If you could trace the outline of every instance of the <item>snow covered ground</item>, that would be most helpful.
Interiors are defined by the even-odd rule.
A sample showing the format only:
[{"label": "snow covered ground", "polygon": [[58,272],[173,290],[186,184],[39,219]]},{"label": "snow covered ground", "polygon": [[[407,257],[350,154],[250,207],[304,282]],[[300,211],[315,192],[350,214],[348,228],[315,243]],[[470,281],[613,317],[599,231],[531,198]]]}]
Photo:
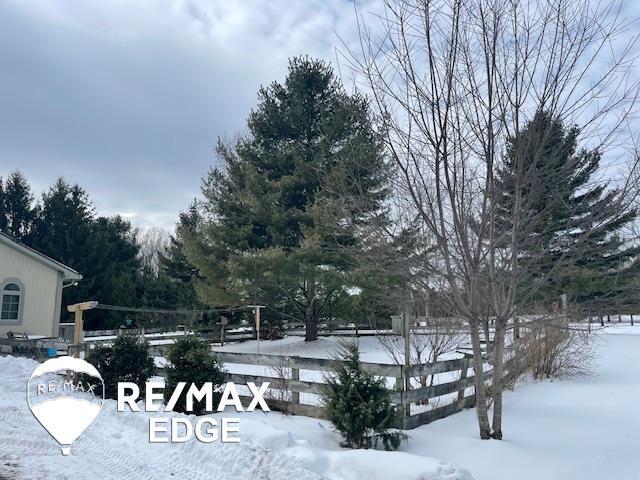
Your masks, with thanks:
[{"label": "snow covered ground", "polygon": [[[0,356],[0,479],[115,479],[210,479],[328,479],[469,480],[471,475],[452,465],[459,465],[470,472],[475,480],[630,480],[640,477],[640,417],[637,406],[640,390],[640,326],[613,325],[594,335],[599,356],[592,376],[560,381],[524,384],[506,395],[504,417],[504,442],[478,440],[473,409],[466,411],[409,432],[411,439],[399,452],[349,451],[339,449],[337,436],[328,423],[305,417],[284,417],[277,412],[240,414],[241,444],[202,444],[195,440],[182,444],[148,444],[148,414],[115,412],[115,402],[108,401],[99,417],[76,442],[77,456],[62,457],[56,444],[29,413],[25,399],[25,383],[36,362]],[[321,355],[325,345],[312,346],[311,351],[294,339],[283,342],[289,346],[261,342],[261,352],[270,347],[289,354]],[[363,349],[363,361],[381,361],[380,352],[366,340]],[[256,346],[248,343],[241,347],[249,349]]]},{"label": "snow covered ground", "polygon": [[[560,381],[550,381],[520,384],[514,391],[505,393],[503,441],[482,441],[478,439],[474,409],[470,409],[408,432],[411,438],[401,451],[418,455],[428,455],[464,467],[478,480],[632,480],[640,478],[640,416],[637,411],[640,394],[640,324],[633,327],[626,325],[614,325],[598,331],[593,337],[598,354],[592,375]],[[336,448],[336,439],[329,432],[330,424],[303,417],[279,417],[269,416],[268,423],[298,435],[304,435],[314,443],[326,449]],[[327,430],[315,428],[320,422]]]},{"label": "snow covered ground", "polygon": [[[99,417],[72,446],[77,453],[63,458],[57,443],[45,432],[28,410],[25,391],[26,380],[38,364],[34,361],[21,358],[0,357],[0,480],[70,479],[107,480],[138,479],[221,479],[315,480],[323,478],[339,480],[386,480],[391,478],[433,480],[474,480],[466,471],[434,459],[402,452],[348,451],[337,448],[337,438],[326,424],[322,426],[316,420],[309,424],[311,429],[318,430],[332,448],[324,449],[303,436],[296,436],[286,429],[287,424],[277,425],[276,419],[283,418],[277,412],[242,415],[240,423],[241,444],[201,443],[194,439],[185,443],[171,444],[149,444],[148,421],[149,416],[184,416],[177,414],[116,412],[116,401],[107,400]],[[236,412],[224,414],[228,417],[236,417]],[[220,424],[219,415],[213,415]]]}]

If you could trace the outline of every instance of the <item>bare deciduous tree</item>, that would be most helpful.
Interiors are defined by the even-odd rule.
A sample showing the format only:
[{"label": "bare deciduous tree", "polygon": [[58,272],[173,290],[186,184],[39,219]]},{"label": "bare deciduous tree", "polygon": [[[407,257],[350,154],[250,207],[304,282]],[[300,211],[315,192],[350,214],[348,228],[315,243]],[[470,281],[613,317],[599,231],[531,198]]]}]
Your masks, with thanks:
[{"label": "bare deciduous tree", "polygon": [[[481,375],[475,375],[476,409],[481,439],[502,438],[502,394],[503,362],[508,321],[527,297],[518,292],[528,272],[520,268],[520,253],[526,240],[528,251],[532,250],[531,239],[520,233],[529,222],[535,221],[524,190],[529,175],[523,154],[532,148],[518,133],[540,110],[580,128],[581,136],[602,153],[618,144],[638,93],[638,83],[630,76],[636,60],[630,55],[637,39],[628,35],[626,22],[619,14],[616,3],[563,0],[440,0],[386,0],[384,12],[375,18],[373,29],[359,16],[360,46],[344,55],[365,80],[364,86],[379,114],[386,145],[398,173],[394,181],[395,197],[404,212],[420,220],[421,227],[438,253],[432,271],[444,281],[454,311],[468,322],[475,372],[482,372],[481,330],[490,317],[495,326],[493,350],[494,380],[490,393],[493,401],[493,419],[489,421],[487,390]],[[499,220],[495,200],[497,193],[496,177],[503,164],[507,139],[514,139],[514,191],[507,229]],[[618,202],[627,204],[626,188],[620,189]],[[599,229],[599,218],[592,218],[592,229]],[[591,232],[583,231],[577,236],[587,238]],[[540,244],[541,252],[552,247]],[[576,249],[580,242],[574,239],[572,244]]]},{"label": "bare deciduous tree", "polygon": [[160,255],[166,254],[170,239],[170,234],[165,230],[159,227],[151,227],[151,228],[140,230],[137,235],[137,239],[140,246],[140,251],[139,255],[142,266],[145,271],[155,276],[158,274],[160,265]]}]

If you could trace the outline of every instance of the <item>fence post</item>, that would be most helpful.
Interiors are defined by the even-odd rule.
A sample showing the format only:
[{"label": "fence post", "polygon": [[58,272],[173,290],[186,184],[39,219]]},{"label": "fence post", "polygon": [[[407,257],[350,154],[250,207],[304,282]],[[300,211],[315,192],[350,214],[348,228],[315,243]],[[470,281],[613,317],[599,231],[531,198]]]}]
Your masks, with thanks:
[{"label": "fence post", "polygon": [[[464,366],[461,370],[460,379],[462,380],[467,378],[469,365],[467,361]],[[464,400],[464,396],[465,390],[464,386],[462,389],[458,391],[458,398],[457,398],[459,406],[461,407]],[[468,357],[464,357],[465,359]]]},{"label": "fence post", "polygon": [[[95,301],[90,301],[71,305],[67,305],[67,311],[75,314],[74,323],[74,343],[79,344],[84,341],[83,334],[83,311],[88,310],[95,308],[99,303]],[[79,357],[79,353],[77,353],[76,357]]]},{"label": "fence post", "polygon": [[[293,390],[293,386],[291,386],[291,401],[292,405],[291,412],[292,414],[294,411],[294,406],[300,404],[300,393],[296,391]],[[299,374],[299,369],[292,366],[291,371],[291,378],[292,382],[300,379]]]},{"label": "fence post", "polygon": [[401,404],[399,407],[401,414],[401,423],[400,428],[405,428],[405,419],[410,416],[410,404],[404,404],[405,401],[403,393],[408,390],[407,386],[408,378],[405,378],[406,372],[405,367],[401,365],[401,372],[400,377],[396,377],[395,386],[396,391],[400,392]]}]

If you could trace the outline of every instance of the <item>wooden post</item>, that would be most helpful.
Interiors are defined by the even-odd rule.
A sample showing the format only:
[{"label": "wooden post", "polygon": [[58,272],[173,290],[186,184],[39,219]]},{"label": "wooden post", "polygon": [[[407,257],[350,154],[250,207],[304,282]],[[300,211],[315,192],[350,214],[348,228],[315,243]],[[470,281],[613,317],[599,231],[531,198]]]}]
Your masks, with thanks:
[{"label": "wooden post", "polygon": [[[293,413],[296,405],[300,404],[300,393],[292,389],[291,392],[291,413]],[[300,379],[299,374],[299,369],[297,368],[291,368],[291,379],[292,381],[296,381]]]},{"label": "wooden post", "polygon": [[74,344],[79,346],[74,351],[74,357],[78,358],[80,349],[79,345],[83,343],[83,311],[95,308],[99,303],[95,301],[90,301],[89,302],[85,302],[67,306],[68,312],[74,313]]},{"label": "wooden post", "polygon": [[228,319],[225,317],[223,315],[218,323],[221,326],[220,339],[221,346],[224,346],[225,334],[225,330],[227,323],[228,325]]},{"label": "wooden post", "polygon": [[260,307],[256,307],[255,312],[256,336],[257,334],[257,352],[260,353],[260,324],[261,320],[260,315]]},{"label": "wooden post", "polygon": [[261,317],[260,312],[261,308],[265,308],[264,307],[263,305],[250,305],[247,307],[256,309],[255,310],[255,326],[256,330],[257,348],[257,353],[260,353],[260,327]]},{"label": "wooden post", "polygon": [[618,313],[618,323],[621,323],[621,313]]},{"label": "wooden post", "polygon": [[[458,398],[457,398],[459,406],[461,407],[464,400],[464,398],[465,388],[462,388],[462,389],[458,391]],[[462,380],[467,378],[468,372],[468,364],[464,364],[466,365],[461,370],[460,379]]]},{"label": "wooden post", "polygon": [[76,307],[74,317],[74,344],[80,344],[83,339],[83,311],[78,307]]},{"label": "wooden post", "polygon": [[[409,391],[411,388],[410,378],[406,374],[407,369],[410,365],[410,329],[409,320],[405,309],[403,309],[402,314],[404,345],[404,368],[402,370],[402,391]],[[406,404],[403,409],[403,414],[406,418],[410,416],[410,404]]]},{"label": "wooden post", "polygon": [[633,314],[630,315],[631,326],[634,326],[634,321]]}]

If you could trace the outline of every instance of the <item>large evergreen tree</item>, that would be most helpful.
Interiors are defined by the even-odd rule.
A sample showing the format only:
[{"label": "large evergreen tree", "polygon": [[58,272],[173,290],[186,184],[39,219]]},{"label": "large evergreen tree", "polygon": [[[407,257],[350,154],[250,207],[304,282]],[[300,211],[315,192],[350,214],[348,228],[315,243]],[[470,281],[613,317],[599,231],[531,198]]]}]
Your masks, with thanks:
[{"label": "large evergreen tree", "polygon": [[[517,183],[521,191],[521,215],[515,233],[520,236],[521,255],[520,264],[530,283],[539,293],[531,298],[555,298],[566,293],[577,303],[598,301],[609,295],[618,295],[624,287],[619,282],[624,279],[631,279],[638,271],[637,248],[624,242],[620,231],[637,217],[637,211],[629,208],[622,199],[621,191],[595,179],[600,167],[601,155],[599,150],[578,149],[579,128],[575,126],[566,129],[560,120],[541,110],[525,127],[508,141],[504,166],[497,183],[500,194],[497,209],[503,232],[511,233]],[[524,288],[522,293],[529,294],[530,289]]]},{"label": "large evergreen tree", "polygon": [[170,239],[167,251],[160,254],[160,277],[165,285],[164,289],[169,291],[175,306],[192,309],[203,307],[196,294],[195,287],[198,271],[188,260],[184,251],[184,237],[194,233],[200,218],[197,206],[194,201],[186,211],[180,213],[175,232]]},{"label": "large evergreen tree", "polygon": [[26,179],[22,173],[17,170],[9,174],[5,182],[3,196],[4,198],[2,208],[4,218],[0,222],[4,224],[4,231],[17,239],[22,240],[27,237],[32,227],[36,214],[33,204],[34,200],[30,187]]},{"label": "large evergreen tree", "polygon": [[275,82],[259,91],[259,105],[248,119],[249,134],[231,146],[219,144],[218,153],[222,166],[211,171],[204,183],[203,220],[187,244],[188,257],[202,277],[197,286],[201,298],[209,304],[230,304],[245,301],[290,307],[295,316],[305,321],[307,340],[316,340],[319,319],[325,308],[353,291],[354,256],[346,252],[357,247],[359,229],[369,216],[379,211],[386,194],[382,143],[373,129],[366,100],[358,94],[348,95],[327,63],[306,58],[297,58],[290,61],[287,78],[284,83]]},{"label": "large evergreen tree", "polygon": [[[96,300],[105,304],[130,305],[139,306],[141,297],[140,267],[135,232],[130,223],[117,216],[112,218],[96,217],[93,206],[86,192],[79,185],[71,185],[61,178],[42,196],[41,206],[34,227],[26,240],[29,245],[79,271],[84,276],[77,286],[63,289],[63,305],[90,300]],[[122,319],[98,310],[87,316],[87,327],[106,327],[109,323],[116,326]]]}]

